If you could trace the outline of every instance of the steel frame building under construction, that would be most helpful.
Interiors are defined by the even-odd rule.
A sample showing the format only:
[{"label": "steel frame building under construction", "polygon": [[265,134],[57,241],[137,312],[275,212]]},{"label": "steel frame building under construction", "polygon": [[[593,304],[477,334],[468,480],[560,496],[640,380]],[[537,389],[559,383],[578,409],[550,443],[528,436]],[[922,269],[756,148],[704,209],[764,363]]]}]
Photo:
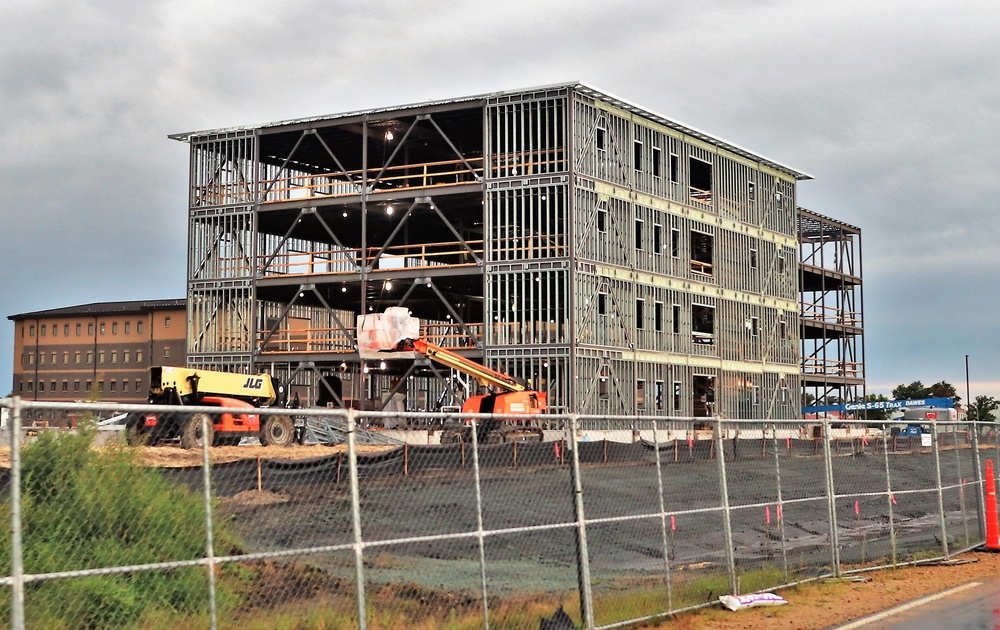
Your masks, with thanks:
[{"label": "steel frame building under construction", "polygon": [[355,348],[355,315],[403,305],[423,321],[422,336],[547,391],[550,408],[577,413],[797,418],[802,388],[799,279],[800,218],[796,204],[796,183],[810,176],[580,83],[551,86],[260,125],[173,135],[190,146],[188,301],[188,361],[191,366],[271,372],[291,385],[304,402],[380,409],[392,404],[412,410],[432,410],[467,392],[468,380],[425,361],[362,362]]}]

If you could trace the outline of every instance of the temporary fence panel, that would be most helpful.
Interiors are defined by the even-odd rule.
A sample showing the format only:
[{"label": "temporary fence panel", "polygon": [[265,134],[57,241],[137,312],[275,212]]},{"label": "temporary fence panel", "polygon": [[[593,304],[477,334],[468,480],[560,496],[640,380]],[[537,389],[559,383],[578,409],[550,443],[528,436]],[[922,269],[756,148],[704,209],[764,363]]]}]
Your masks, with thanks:
[{"label": "temporary fence panel", "polygon": [[[9,571],[3,621],[14,628],[68,625],[273,628],[294,617],[330,627],[392,628],[408,624],[535,628],[561,610],[583,628],[608,628],[648,621],[711,603],[724,593],[763,590],[820,577],[951,556],[983,542],[981,464],[1000,455],[993,424],[934,423],[928,436],[905,437],[884,422],[760,420],[546,416],[543,442],[536,431],[520,431],[514,441],[495,442],[488,417],[468,417],[469,425],[445,428],[422,417],[395,417],[396,423],[422,426],[427,444],[359,444],[363,426],[384,425],[383,413],[310,409],[309,414],[341,427],[347,441],[313,449],[305,459],[271,446],[266,457],[242,456],[237,445],[225,450],[86,448],[93,441],[119,442],[122,431],[81,431],[88,416],[175,410],[139,405],[41,403],[2,399],[13,419],[7,432],[12,465],[1,477],[7,526],[0,549]],[[76,418],[77,430],[21,426],[27,410],[34,416]],[[263,418],[289,410],[259,410]]]}]

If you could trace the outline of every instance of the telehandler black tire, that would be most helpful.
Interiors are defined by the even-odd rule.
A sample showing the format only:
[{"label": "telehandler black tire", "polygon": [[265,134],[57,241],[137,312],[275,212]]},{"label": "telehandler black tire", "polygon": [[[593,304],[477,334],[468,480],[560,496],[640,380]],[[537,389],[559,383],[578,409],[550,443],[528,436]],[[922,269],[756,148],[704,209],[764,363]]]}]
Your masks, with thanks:
[{"label": "telehandler black tire", "polygon": [[294,424],[291,418],[287,416],[274,415],[266,417],[261,430],[259,438],[262,445],[267,446],[271,445],[278,446],[290,446],[294,441],[295,437]]},{"label": "telehandler black tire", "polygon": [[[205,413],[195,413],[185,423],[182,429],[181,436],[181,447],[185,449],[195,449],[202,448],[204,437],[210,447],[214,442],[214,430],[212,417]],[[203,418],[207,427],[207,431],[203,437]]]}]

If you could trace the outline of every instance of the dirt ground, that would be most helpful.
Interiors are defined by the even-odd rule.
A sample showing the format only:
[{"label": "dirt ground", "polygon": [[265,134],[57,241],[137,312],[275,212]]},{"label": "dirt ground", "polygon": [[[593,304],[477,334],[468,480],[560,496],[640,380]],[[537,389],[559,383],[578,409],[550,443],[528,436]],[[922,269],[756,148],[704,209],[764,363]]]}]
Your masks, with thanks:
[{"label": "dirt ground", "polygon": [[897,605],[962,584],[981,579],[997,577],[1000,573],[1000,554],[984,553],[968,553],[956,557],[962,564],[943,566],[924,565],[877,571],[861,574],[865,582],[833,581],[811,583],[778,592],[789,603],[784,606],[747,609],[734,612],[719,608],[688,615],[675,620],[647,627],[677,630],[721,630],[782,629],[816,630],[832,627],[891,608]]},{"label": "dirt ground", "polygon": [[[274,460],[293,460],[323,457],[339,452],[346,452],[347,448],[346,443],[334,446],[316,445],[294,445],[286,447],[266,447],[257,445],[219,446],[210,449],[210,457],[213,464],[226,463],[246,459],[264,458]],[[168,468],[198,466],[202,464],[203,453],[199,450],[188,450],[175,446],[142,447],[140,456],[144,464],[155,467]],[[376,452],[394,448],[390,446],[372,445],[357,445],[358,453]],[[10,468],[10,447],[0,447],[0,468]]]}]

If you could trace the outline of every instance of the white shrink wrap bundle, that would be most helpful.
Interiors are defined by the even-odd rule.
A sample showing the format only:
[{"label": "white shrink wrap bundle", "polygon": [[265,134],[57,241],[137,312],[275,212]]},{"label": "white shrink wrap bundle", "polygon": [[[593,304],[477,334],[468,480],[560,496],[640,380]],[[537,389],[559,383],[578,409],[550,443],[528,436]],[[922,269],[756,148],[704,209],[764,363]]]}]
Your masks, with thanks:
[{"label": "white shrink wrap bundle", "polygon": [[357,316],[357,339],[359,355],[364,359],[411,359],[417,356],[415,352],[391,352],[403,339],[417,339],[420,335],[419,319],[411,316],[409,310],[404,307],[389,307],[384,312]]}]

